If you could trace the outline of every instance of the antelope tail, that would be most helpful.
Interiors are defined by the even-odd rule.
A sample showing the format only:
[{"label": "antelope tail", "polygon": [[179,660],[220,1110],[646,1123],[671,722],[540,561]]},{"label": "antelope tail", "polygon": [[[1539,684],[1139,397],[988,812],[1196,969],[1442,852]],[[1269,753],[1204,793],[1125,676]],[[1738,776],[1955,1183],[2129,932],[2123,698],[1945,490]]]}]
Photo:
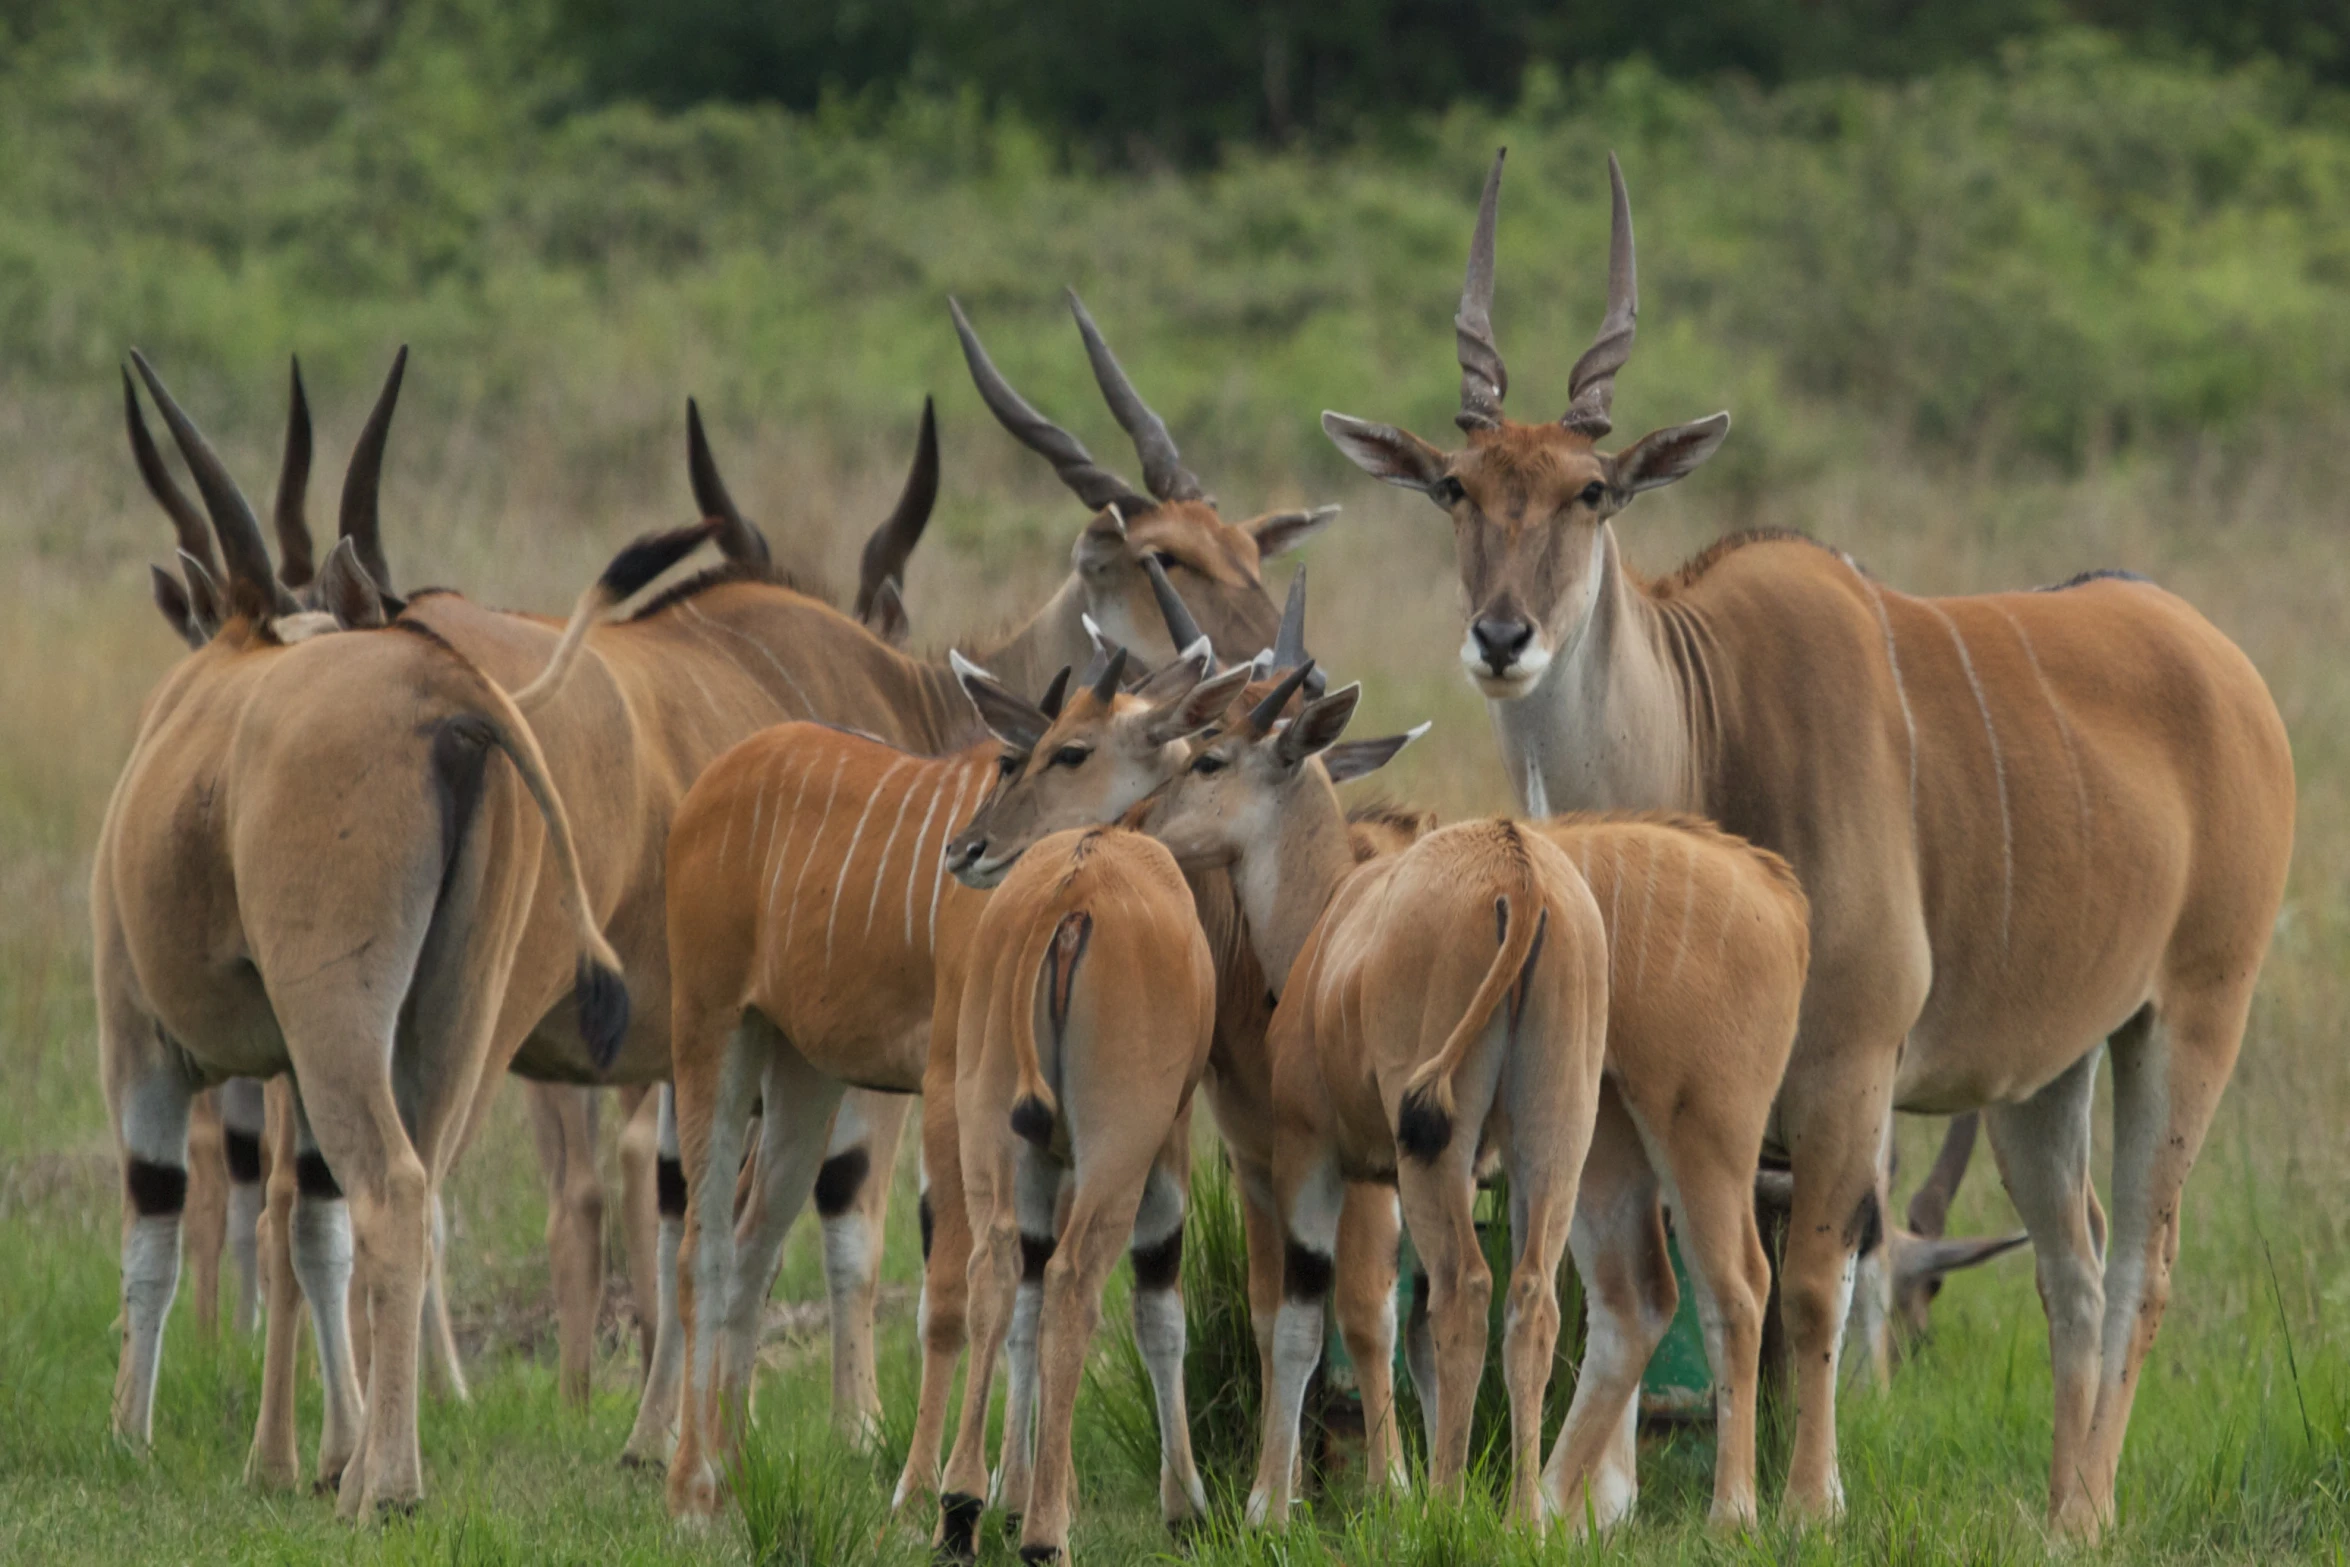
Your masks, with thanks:
[{"label": "antelope tail", "polygon": [[575,997],[580,1031],[598,1071],[607,1070],[616,1057],[630,1022],[630,1000],[617,954],[601,931],[592,907],[566,807],[547,772],[545,758],[530,724],[513,697],[464,659],[459,658],[481,694],[465,716],[480,726],[483,737],[508,757],[541,814],[572,915],[578,952]]},{"label": "antelope tail", "polygon": [[1455,1112],[1454,1077],[1467,1054],[1509,992],[1539,952],[1549,913],[1533,885],[1517,895],[1521,906],[1513,910],[1513,895],[1503,893],[1494,899],[1500,946],[1461,1020],[1455,1026],[1440,1051],[1412,1073],[1400,1102],[1397,1141],[1406,1154],[1426,1164],[1441,1155],[1453,1140]]},{"label": "antelope tail", "polygon": [[1035,1031],[1035,983],[1040,979],[1047,985],[1047,1007],[1057,1036],[1067,1025],[1077,964],[1089,943],[1093,920],[1089,913],[1078,911],[1066,914],[1050,928],[1034,931],[1023,948],[1015,974],[1020,983],[1011,1012],[1017,1084],[1009,1122],[1015,1134],[1041,1148],[1050,1146],[1057,1119],[1057,1099],[1042,1071]]},{"label": "antelope tail", "polygon": [[551,658],[538,676],[514,694],[515,705],[525,713],[535,712],[560,692],[578,662],[587,633],[635,594],[710,538],[721,524],[712,517],[687,527],[643,535],[623,548],[579,598]]}]

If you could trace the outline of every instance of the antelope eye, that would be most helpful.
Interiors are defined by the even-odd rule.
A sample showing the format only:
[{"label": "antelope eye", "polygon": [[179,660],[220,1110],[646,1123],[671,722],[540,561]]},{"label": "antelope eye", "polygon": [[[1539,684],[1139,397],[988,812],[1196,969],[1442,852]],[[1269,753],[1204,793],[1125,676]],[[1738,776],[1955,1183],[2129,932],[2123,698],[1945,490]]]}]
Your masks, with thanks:
[{"label": "antelope eye", "polygon": [[1207,776],[1222,771],[1227,764],[1223,758],[1215,753],[1207,752],[1194,759],[1189,770],[1194,776]]},{"label": "antelope eye", "polygon": [[1603,481],[1592,480],[1581,493],[1580,498],[1585,505],[1596,508],[1605,497],[1607,488]]},{"label": "antelope eye", "polygon": [[1458,478],[1447,475],[1431,486],[1429,493],[1438,504],[1447,508],[1457,505],[1465,498],[1465,490]]},{"label": "antelope eye", "polygon": [[1167,550],[1156,550],[1149,552],[1148,558],[1154,562],[1164,571],[1172,571],[1183,564],[1177,556]]},{"label": "antelope eye", "polygon": [[1018,772],[1023,760],[1022,755],[1015,753],[1007,753],[1000,756],[998,762],[999,772],[1002,777],[1009,778]]},{"label": "antelope eye", "polygon": [[1072,745],[1060,748],[1055,754],[1052,760],[1052,765],[1074,768],[1083,764],[1091,755],[1090,748]]}]

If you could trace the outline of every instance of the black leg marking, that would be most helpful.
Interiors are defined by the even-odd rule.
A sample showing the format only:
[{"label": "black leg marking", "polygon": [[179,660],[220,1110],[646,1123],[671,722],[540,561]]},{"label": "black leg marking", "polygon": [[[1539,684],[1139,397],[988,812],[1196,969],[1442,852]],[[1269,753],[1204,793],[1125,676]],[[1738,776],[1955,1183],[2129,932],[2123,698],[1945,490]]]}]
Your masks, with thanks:
[{"label": "black leg marking", "polygon": [[1161,1291],[1173,1289],[1179,1281],[1183,1248],[1183,1228],[1179,1225],[1161,1241],[1132,1249],[1130,1256],[1135,1290]]},{"label": "black leg marking", "polygon": [[262,1180],[262,1164],[260,1138],[252,1132],[229,1128],[224,1131],[224,1151],[231,1182],[237,1184],[250,1184]]},{"label": "black leg marking", "polygon": [[976,1533],[984,1505],[982,1497],[949,1491],[940,1497],[942,1524],[941,1540],[936,1553],[937,1560],[948,1562],[970,1562],[976,1560]]},{"label": "black leg marking", "polygon": [[854,1204],[869,1173],[870,1155],[865,1147],[859,1146],[825,1160],[820,1168],[814,1189],[814,1201],[820,1217],[826,1219],[836,1218],[848,1212]]},{"label": "black leg marking", "polygon": [[1055,1252],[1057,1241],[1054,1236],[1034,1237],[1023,1232],[1020,1238],[1023,1268],[1023,1282],[1038,1283],[1042,1281],[1048,1264]]},{"label": "black leg marking", "polygon": [[687,1184],[681,1159],[663,1156],[657,1159],[656,1179],[658,1212],[664,1217],[682,1219],[687,1212],[688,1200]]},{"label": "black leg marking", "polygon": [[920,1193],[918,1201],[918,1217],[922,1259],[927,1263],[932,1251],[935,1223],[935,1215],[929,1192],[925,1190]]},{"label": "black leg marking", "polygon": [[1019,1551],[1020,1559],[1025,1563],[1043,1563],[1060,1561],[1062,1553],[1059,1547],[1047,1545],[1024,1546]]},{"label": "black leg marking", "polygon": [[125,1191],[135,1212],[142,1217],[176,1216],[184,1210],[189,1178],[184,1167],[157,1163],[134,1157],[125,1164]]},{"label": "black leg marking", "polygon": [[340,1200],[344,1195],[323,1154],[315,1150],[299,1153],[296,1160],[297,1187],[302,1196],[313,1199]]},{"label": "black leg marking", "polygon": [[1309,1249],[1294,1239],[1287,1241],[1285,1260],[1285,1293],[1290,1301],[1302,1304],[1318,1303],[1329,1294],[1334,1278],[1334,1262],[1330,1255]]}]

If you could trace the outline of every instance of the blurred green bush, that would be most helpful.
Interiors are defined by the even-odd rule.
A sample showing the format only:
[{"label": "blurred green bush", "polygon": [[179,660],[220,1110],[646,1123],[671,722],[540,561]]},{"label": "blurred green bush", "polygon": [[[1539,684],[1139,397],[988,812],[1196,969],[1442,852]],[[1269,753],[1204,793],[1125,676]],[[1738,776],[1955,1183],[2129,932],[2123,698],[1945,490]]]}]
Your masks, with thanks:
[{"label": "blurred green bush", "polygon": [[1622,153],[1642,242],[1643,338],[1619,421],[1643,427],[1729,405],[1741,420],[1726,466],[1750,490],[1884,438],[2071,467],[2124,449],[2232,438],[2338,406],[2350,379],[2350,126],[2344,99],[2276,68],[2161,61],[2073,32],[1902,84],[1831,78],[1775,88],[1677,83],[1638,63],[1567,78],[1536,68],[1508,114],[1472,107],[1404,120],[1338,149],[1232,153],[1213,172],[1113,176],[1073,169],[1053,139],[971,95],[909,94],[871,115],[728,105],[583,107],[578,69],[549,55],[547,16],[472,0],[417,0],[402,22],[321,0],[185,11],[124,6],[113,23],[42,28],[13,0],[0,39],[0,385],[100,384],[132,342],[255,419],[289,349],[364,379],[398,340],[419,346],[413,393],[489,421],[522,404],[622,436],[688,389],[844,440],[907,425],[924,389],[968,415],[943,297],[959,294],[1012,378],[1043,406],[1081,423],[1097,404],[1057,294],[1074,283],[1186,444],[1332,475],[1312,415],[1333,405],[1442,432],[1454,398],[1449,327],[1473,197],[1493,145],[1511,144],[1496,316],[1521,418],[1552,412],[1601,308],[1607,149]]}]

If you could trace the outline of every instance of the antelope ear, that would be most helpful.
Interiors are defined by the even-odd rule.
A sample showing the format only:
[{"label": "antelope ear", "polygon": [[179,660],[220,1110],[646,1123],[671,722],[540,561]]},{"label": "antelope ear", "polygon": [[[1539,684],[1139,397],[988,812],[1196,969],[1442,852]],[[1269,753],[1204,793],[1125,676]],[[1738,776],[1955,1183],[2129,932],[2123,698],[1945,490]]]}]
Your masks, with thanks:
[{"label": "antelope ear", "polygon": [[217,633],[223,617],[222,610],[223,597],[211,574],[197,558],[184,550],[178,556],[193,622],[207,639]]},{"label": "antelope ear", "polygon": [[1049,718],[1039,709],[998,684],[993,677],[957,652],[950,652],[950,664],[956,678],[989,732],[1007,745],[1022,751],[1033,750],[1051,724]]},{"label": "antelope ear", "polygon": [[1349,782],[1374,772],[1391,760],[1406,746],[1426,732],[1431,724],[1424,722],[1403,734],[1371,739],[1339,742],[1329,746],[1322,756],[1325,770],[1334,784]]},{"label": "antelope ear", "polygon": [[1444,456],[1420,438],[1396,427],[1370,423],[1327,410],[1321,416],[1322,429],[1344,454],[1371,476],[1402,487],[1428,492],[1445,474]]},{"label": "antelope ear", "polygon": [[1300,546],[1329,525],[1341,510],[1337,504],[1329,504],[1308,509],[1274,512],[1239,525],[1256,541],[1260,560],[1271,560]]},{"label": "antelope ear", "polygon": [[1142,732],[1147,743],[1160,746],[1198,732],[1217,720],[1249,681],[1252,671],[1245,663],[1212,678],[1201,680],[1179,695],[1170,698],[1145,715]]},{"label": "antelope ear", "polygon": [[1625,496],[1664,486],[1683,478],[1710,457],[1725,440],[1731,421],[1728,412],[1719,412],[1704,419],[1651,432],[1621,452],[1613,460],[1613,486]]},{"label": "antelope ear", "polygon": [[151,587],[155,604],[174,631],[193,649],[201,649],[208,639],[196,626],[185,590],[179,580],[161,567],[151,565]]},{"label": "antelope ear", "polygon": [[910,620],[894,577],[884,577],[874,591],[870,603],[861,617],[861,623],[883,642],[893,647],[903,648],[910,633]]},{"label": "antelope ear", "polygon": [[[1106,505],[1081,532],[1073,552],[1073,563],[1081,570],[1099,570],[1117,562],[1131,562],[1128,538],[1128,524],[1132,519],[1120,503],[1113,501]],[[1135,516],[1143,514],[1137,509]]]},{"label": "antelope ear", "polygon": [[2030,1237],[2025,1232],[1993,1237],[1932,1238],[1912,1237],[1898,1248],[1894,1261],[1896,1290],[1979,1265],[2027,1244]]},{"label": "antelope ear", "polygon": [[1165,701],[1187,693],[1211,672],[1214,657],[1207,639],[1202,636],[1166,664],[1148,674],[1133,690],[1133,694],[1153,702]]},{"label": "antelope ear", "polygon": [[365,629],[383,627],[387,622],[383,601],[377,587],[359,561],[354,541],[347,536],[340,538],[316,576],[316,600],[344,629]]},{"label": "antelope ear", "polygon": [[1297,766],[1309,757],[1326,750],[1338,740],[1351,720],[1361,695],[1360,683],[1356,683],[1308,703],[1276,739],[1276,757],[1285,766]]}]

